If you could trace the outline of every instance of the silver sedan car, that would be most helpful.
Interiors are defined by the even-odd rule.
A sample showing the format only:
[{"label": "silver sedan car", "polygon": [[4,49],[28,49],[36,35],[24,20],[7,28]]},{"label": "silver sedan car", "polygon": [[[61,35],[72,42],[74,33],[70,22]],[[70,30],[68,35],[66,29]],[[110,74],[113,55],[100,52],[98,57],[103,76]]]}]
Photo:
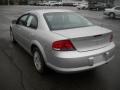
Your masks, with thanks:
[{"label": "silver sedan car", "polygon": [[36,68],[40,73],[44,73],[46,71],[46,67],[52,68],[54,70],[59,72],[66,73],[77,72],[94,68],[102,65],[109,62],[109,61],[113,59],[114,55],[114,49],[115,45],[113,41],[113,35],[111,30],[94,25],[89,21],[79,14],[75,12],[70,10],[56,9],[47,9],[43,10],[36,10],[30,11],[24,14],[16,20],[13,20],[11,25],[10,26],[10,35],[12,42],[16,42],[20,44],[28,53],[33,56],[33,60]]}]

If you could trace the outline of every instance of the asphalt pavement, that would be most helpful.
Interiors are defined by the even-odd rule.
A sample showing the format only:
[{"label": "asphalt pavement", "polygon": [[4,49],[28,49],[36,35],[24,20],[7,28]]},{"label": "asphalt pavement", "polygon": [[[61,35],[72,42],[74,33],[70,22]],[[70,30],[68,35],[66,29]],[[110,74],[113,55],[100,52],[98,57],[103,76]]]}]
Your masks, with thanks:
[{"label": "asphalt pavement", "polygon": [[[0,90],[120,90],[120,19],[111,19],[107,17],[104,16],[102,11],[99,12],[95,11],[82,10],[78,10],[74,7],[50,7],[30,6],[0,6]],[[115,54],[115,58],[110,62],[109,63],[97,68],[94,70],[82,72],[74,74],[63,74],[57,73],[51,70],[48,70],[48,73],[45,75],[40,75],[36,70],[33,63],[32,58],[22,47],[17,44],[12,44],[10,40],[9,29],[10,24],[11,20],[15,19],[23,13],[30,10],[38,9],[42,9],[44,8],[58,8],[74,10],[74,11],[78,12],[87,18],[92,22],[97,25],[113,30],[114,36],[114,40],[116,44]]]}]

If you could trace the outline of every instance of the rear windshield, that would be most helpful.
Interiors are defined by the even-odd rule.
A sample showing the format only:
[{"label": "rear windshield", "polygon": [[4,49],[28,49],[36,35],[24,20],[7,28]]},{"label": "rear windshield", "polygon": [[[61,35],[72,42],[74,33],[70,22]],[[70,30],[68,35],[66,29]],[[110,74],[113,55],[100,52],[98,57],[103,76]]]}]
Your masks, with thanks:
[{"label": "rear windshield", "polygon": [[69,29],[74,28],[87,27],[93,25],[92,23],[80,15],[80,14],[72,12],[56,12],[54,13],[46,13],[45,12],[44,17],[51,31],[52,30],[58,30]]}]

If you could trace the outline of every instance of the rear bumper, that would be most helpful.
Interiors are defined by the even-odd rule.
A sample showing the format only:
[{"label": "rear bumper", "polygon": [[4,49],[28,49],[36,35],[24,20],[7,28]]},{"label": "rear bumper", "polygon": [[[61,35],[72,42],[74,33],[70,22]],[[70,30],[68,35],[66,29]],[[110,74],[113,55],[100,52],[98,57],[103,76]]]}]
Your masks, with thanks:
[{"label": "rear bumper", "polygon": [[114,43],[110,43],[112,44],[107,47],[92,51],[84,52],[76,52],[78,51],[66,52],[55,53],[52,55],[54,55],[51,61],[47,63],[48,66],[58,72],[67,73],[77,72],[90,69],[100,66],[106,63],[107,63],[114,58],[114,47],[115,47]]}]

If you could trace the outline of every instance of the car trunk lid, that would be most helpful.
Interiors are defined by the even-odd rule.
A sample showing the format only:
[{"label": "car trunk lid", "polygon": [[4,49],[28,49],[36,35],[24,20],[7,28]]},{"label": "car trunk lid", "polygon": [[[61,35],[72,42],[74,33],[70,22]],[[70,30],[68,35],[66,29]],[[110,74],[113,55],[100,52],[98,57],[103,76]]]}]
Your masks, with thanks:
[{"label": "car trunk lid", "polygon": [[67,38],[68,39],[70,39],[77,51],[83,52],[84,51],[88,51],[97,49],[107,46],[110,42],[110,37],[111,31],[107,29],[101,27],[95,26],[89,26],[91,27],[87,27],[72,29],[62,30],[52,31],[55,33]]}]

